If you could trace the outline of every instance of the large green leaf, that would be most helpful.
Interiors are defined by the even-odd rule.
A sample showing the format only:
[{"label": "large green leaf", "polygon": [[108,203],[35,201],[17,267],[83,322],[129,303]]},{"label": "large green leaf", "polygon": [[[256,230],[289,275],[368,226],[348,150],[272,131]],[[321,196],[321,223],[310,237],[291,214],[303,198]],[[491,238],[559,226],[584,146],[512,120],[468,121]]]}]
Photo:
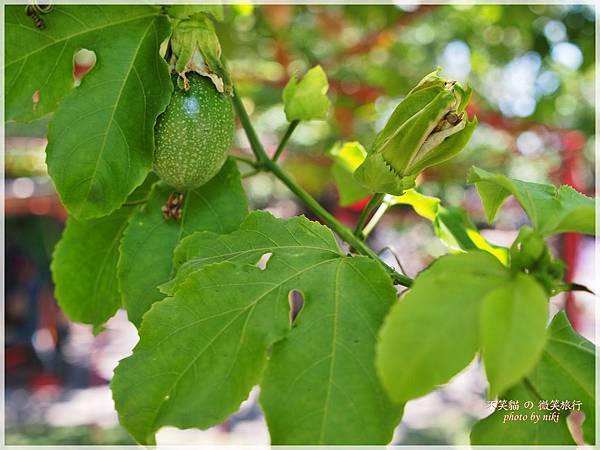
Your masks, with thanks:
[{"label": "large green leaf", "polygon": [[154,302],[163,298],[157,287],[169,280],[172,274],[172,264],[173,252],[180,241],[193,232],[204,230],[225,233],[235,230],[247,214],[247,205],[236,164],[233,160],[228,160],[218,174],[207,184],[187,193],[185,197],[182,217],[180,221],[164,219],[161,210],[173,190],[164,184],[156,185],[145,208],[135,214],[126,230],[120,247],[119,280],[125,306],[129,318],[134,324],[139,325],[143,315]]},{"label": "large green leaf", "polygon": [[[500,395],[500,399],[509,400],[519,400],[520,408],[516,413],[524,413],[529,415],[533,411],[540,415],[540,420],[536,423],[530,419],[525,421],[511,421],[504,423],[508,411],[498,409],[488,417],[477,423],[471,432],[471,443],[475,445],[573,445],[574,441],[567,427],[566,418],[570,410],[559,410],[560,416],[558,423],[542,419],[544,415],[549,415],[553,411],[539,410],[539,401],[581,401],[581,410],[587,415],[583,427],[584,440],[589,444],[595,444],[595,346],[572,329],[564,312],[560,312],[554,318],[549,328],[549,336],[541,358],[535,367],[524,380]],[[524,401],[533,401],[533,409],[523,409]]]},{"label": "large green leaf", "polygon": [[[72,320],[94,325],[97,329],[121,307],[121,296],[118,288],[117,267],[119,242],[130,218],[139,206],[124,206],[108,216],[87,220],[81,220],[71,217],[68,220],[62,237],[55,249],[51,266],[55,288],[55,296],[63,312]],[[147,179],[129,198],[129,202],[136,202],[146,197],[157,178],[152,173]]]},{"label": "large green leaf", "polygon": [[548,300],[545,290],[531,277],[520,272],[508,283],[492,291],[483,299],[481,307],[481,350],[490,387],[489,397],[494,397],[518,381],[530,371],[537,362],[543,349],[546,337],[546,326],[548,314]]},{"label": "large green leaf", "polygon": [[439,385],[447,382],[473,359],[479,347],[479,317],[481,301],[486,294],[508,282],[510,275],[507,269],[492,255],[484,252],[476,251],[444,256],[418,275],[410,291],[393,307],[380,332],[377,350],[377,369],[383,383],[391,397],[398,401],[406,401],[424,395]]},{"label": "large green leaf", "polygon": [[[332,234],[327,228],[301,217],[283,221],[258,211],[250,215],[237,231],[223,237],[212,233],[198,233],[183,242],[177,255],[188,254],[187,263],[195,262],[185,278],[176,283],[174,296],[154,305],[145,316],[140,331],[140,341],[132,356],[119,363],[112,386],[115,402],[123,425],[141,442],[151,442],[153,433],[163,425],[205,428],[220,422],[237,409],[254,384],[261,383],[261,401],[274,444],[297,443],[362,443],[383,444],[389,442],[402,411],[402,405],[390,403],[375,375],[374,360],[375,335],[388,310],[395,300],[395,291],[389,278],[377,263],[362,257],[349,258],[341,253]],[[291,309],[289,296],[293,290],[301,293],[303,306],[298,315]],[[266,253],[272,253],[264,270],[246,262],[255,263]],[[194,260],[192,248],[202,254]]]},{"label": "large green leaf", "polygon": [[[65,205],[71,214],[83,219],[107,215],[116,209],[145,177],[151,166],[153,155],[153,131],[156,118],[168,103],[172,87],[167,64],[159,54],[159,47],[170,31],[169,19],[159,14],[159,8],[148,6],[97,6],[57,5],[50,14],[43,16],[48,28],[39,31],[24,13],[24,6],[9,7],[7,15],[7,89],[8,94],[7,117],[25,120],[53,111],[60,102],[49,126],[47,153],[48,170]],[[83,47],[96,53],[96,65],[77,88],[73,87],[73,53]],[[32,96],[38,90],[39,101],[32,112]]]},{"label": "large green leaf", "polygon": [[570,231],[579,232],[592,235],[595,233],[595,210],[594,199],[586,196],[567,186],[556,187],[552,185],[527,182],[511,179],[503,175],[491,173],[473,166],[468,173],[468,182],[475,184],[480,195],[489,221],[493,220],[499,208],[508,196],[514,195],[529,217],[533,226],[543,235],[547,235]]}]

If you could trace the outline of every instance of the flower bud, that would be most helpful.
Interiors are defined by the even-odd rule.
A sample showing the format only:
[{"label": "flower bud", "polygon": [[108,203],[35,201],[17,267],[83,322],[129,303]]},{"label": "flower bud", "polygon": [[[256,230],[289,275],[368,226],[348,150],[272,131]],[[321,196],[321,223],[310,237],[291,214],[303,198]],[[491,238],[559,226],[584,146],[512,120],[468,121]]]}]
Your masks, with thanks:
[{"label": "flower bud", "polygon": [[416,177],[426,168],[448,160],[462,150],[468,141],[477,123],[476,118],[469,122],[465,109],[471,94],[471,89],[464,89],[456,82],[443,79],[438,76],[439,69],[425,77],[402,101],[395,109],[383,130],[377,135],[365,160],[354,174],[357,180],[374,192],[379,192],[400,195],[407,189],[414,187]]}]

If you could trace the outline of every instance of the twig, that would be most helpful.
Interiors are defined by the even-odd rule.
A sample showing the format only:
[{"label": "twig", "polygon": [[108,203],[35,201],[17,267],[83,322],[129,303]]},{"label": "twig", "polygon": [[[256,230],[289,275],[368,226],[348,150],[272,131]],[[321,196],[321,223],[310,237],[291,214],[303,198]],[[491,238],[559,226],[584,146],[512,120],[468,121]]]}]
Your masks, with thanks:
[{"label": "twig", "polygon": [[413,279],[397,272],[392,268],[386,265],[371,248],[353,234],[351,230],[344,226],[315,199],[307,192],[297,184],[289,176],[276,162],[269,159],[260,141],[257,136],[246,111],[237,92],[234,91],[233,102],[239,117],[260,167],[271,172],[281,181],[299,198],[318,216],[346,242],[359,253],[367,256],[382,265],[396,283],[408,287],[412,285]]}]

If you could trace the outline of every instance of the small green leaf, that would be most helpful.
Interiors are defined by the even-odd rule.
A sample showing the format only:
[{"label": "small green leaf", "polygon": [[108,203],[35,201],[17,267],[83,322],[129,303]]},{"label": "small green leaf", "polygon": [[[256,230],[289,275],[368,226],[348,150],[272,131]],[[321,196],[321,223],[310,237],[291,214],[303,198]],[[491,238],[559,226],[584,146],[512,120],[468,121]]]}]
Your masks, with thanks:
[{"label": "small green leaf", "polygon": [[546,338],[546,325],[548,314],[548,298],[541,286],[530,275],[518,274],[509,283],[492,291],[483,299],[481,307],[481,349],[487,376],[490,386],[489,397],[494,397],[523,378],[536,364],[542,352]]},{"label": "small green leaf", "polygon": [[367,152],[359,142],[347,142],[342,145],[338,143],[331,149],[330,154],[334,160],[332,167],[332,171],[340,197],[340,206],[348,206],[368,196],[370,192],[353,178],[353,173],[359,165],[363,162]]},{"label": "small green leaf", "polygon": [[[112,386],[115,402],[123,425],[141,442],[152,442],[153,433],[163,425],[206,428],[220,422],[237,409],[255,383],[261,385],[261,402],[274,444],[331,444],[354,443],[384,444],[389,442],[404,406],[390,402],[376,378],[374,363],[375,335],[396,297],[392,282],[378,264],[364,257],[346,257],[341,253],[333,235],[328,229],[303,217],[281,220],[260,211],[250,214],[238,231],[222,236],[207,232],[196,233],[182,242],[175,259],[184,256],[180,272],[187,266],[187,276],[176,285],[174,296],[154,305],[144,318],[140,332],[140,340],[131,357],[122,361],[116,371]],[[298,314],[292,314],[289,296],[293,290],[301,293],[303,304]],[[266,252],[272,254],[264,269],[253,266]]]},{"label": "small green leaf", "polygon": [[329,86],[326,74],[320,66],[315,66],[307,72],[302,80],[298,82],[294,75],[288,82],[283,92],[284,107],[287,119],[290,122],[297,120],[321,120],[326,119],[330,105],[330,101],[326,95]]},{"label": "small green leaf", "polygon": [[411,289],[392,309],[380,331],[376,358],[378,373],[391,398],[397,401],[405,401],[422,396],[439,385],[447,382],[473,359],[479,347],[479,316],[481,300],[490,292],[509,281],[510,273],[495,257],[485,252],[477,251],[444,256],[418,275]]},{"label": "small green leaf", "polygon": [[237,228],[247,213],[247,205],[236,164],[233,160],[228,160],[222,169],[211,181],[197,189],[189,192],[185,196],[183,213],[181,221],[163,219],[161,208],[173,190],[163,183],[157,184],[151,194],[147,205],[133,216],[121,242],[118,274],[125,307],[129,318],[134,324],[139,325],[144,314],[153,303],[163,298],[158,289],[159,285],[169,280],[172,273],[172,258],[175,247],[186,236],[196,231],[205,230],[227,233]]},{"label": "small green leaf", "polygon": [[[117,273],[118,249],[122,235],[130,217],[136,210],[136,206],[124,206],[112,214],[98,219],[81,220],[71,217],[68,220],[62,237],[55,249],[51,266],[55,288],[55,296],[62,310],[71,320],[94,325],[97,329],[116,313],[121,305],[121,296],[118,289]],[[136,201],[147,196],[152,185],[157,179],[152,174],[127,200]]]},{"label": "small green leaf", "polygon": [[[530,415],[533,410],[542,416],[537,423],[533,420],[504,422],[508,411],[498,409],[488,417],[477,423],[471,432],[471,444],[476,445],[573,445],[574,441],[567,427],[566,418],[571,410],[559,410],[560,416],[558,423],[542,419],[545,414],[549,416],[553,411],[539,410],[539,401],[549,402],[555,400],[572,402],[577,401],[581,402],[581,409],[586,415],[583,425],[584,442],[594,445],[595,440],[595,348],[593,344],[575,332],[569,323],[564,312],[560,312],[554,318],[549,328],[549,335],[541,357],[535,367],[524,380],[500,395],[499,399],[512,400],[519,400],[520,410],[515,412]],[[532,410],[523,409],[524,401],[533,401]]]},{"label": "small green leaf", "polygon": [[562,186],[557,189],[554,185],[526,182],[512,179],[500,174],[494,174],[473,166],[468,173],[468,182],[476,185],[489,221],[493,221],[499,208],[508,196],[514,195],[529,217],[533,226],[543,235],[548,235],[571,231],[593,235],[595,231],[595,212],[594,199],[586,196],[567,186]]}]

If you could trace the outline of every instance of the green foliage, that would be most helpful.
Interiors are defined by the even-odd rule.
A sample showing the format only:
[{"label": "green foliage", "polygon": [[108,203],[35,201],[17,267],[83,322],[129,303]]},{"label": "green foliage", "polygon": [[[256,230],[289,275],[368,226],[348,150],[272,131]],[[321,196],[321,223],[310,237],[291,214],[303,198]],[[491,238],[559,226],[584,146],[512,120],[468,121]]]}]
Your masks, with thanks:
[{"label": "green foliage", "polygon": [[[258,211],[249,216],[239,230],[228,235],[217,235],[206,232],[194,234],[182,243],[178,261],[193,267],[175,289],[173,296],[154,305],[144,318],[140,332],[140,340],[131,357],[121,361],[112,384],[115,402],[123,425],[141,442],[152,443],[155,430],[164,425],[205,428],[220,422],[237,409],[255,383],[262,385],[261,401],[274,444],[305,443],[333,444],[340,443],[362,443],[381,444],[389,442],[403,406],[391,403],[377,382],[374,366],[375,334],[396,297],[391,282],[379,265],[363,257],[348,258],[341,253],[330,231],[301,217],[283,221]],[[289,296],[292,291],[302,292],[303,306],[297,316],[291,309]],[[271,256],[264,270],[251,264],[270,252]],[[266,351],[272,346],[269,359]]]},{"label": "green foliage", "polygon": [[377,347],[377,368],[382,381],[392,399],[399,401],[405,401],[422,396],[438,386],[447,382],[473,359],[479,347],[480,306],[484,297],[495,289],[501,287],[510,281],[510,273],[494,256],[484,252],[476,251],[466,253],[443,256],[418,275],[410,291],[392,308],[380,332]]},{"label": "green foliage", "polygon": [[499,261],[506,265],[508,264],[508,252],[506,248],[491,244],[482,236],[467,215],[466,211],[458,207],[445,207],[440,204],[440,199],[422,194],[413,189],[409,189],[401,196],[394,196],[390,204],[406,204],[411,206],[418,214],[432,222],[436,235],[453,251],[484,250],[497,257]]},{"label": "green foliage", "polygon": [[563,279],[565,270],[565,264],[561,261],[553,259],[548,246],[539,233],[526,226],[519,231],[519,234],[510,249],[510,265],[514,273],[520,271],[532,274],[545,289],[548,295],[555,295],[559,292],[568,289]]},{"label": "green foliage", "polygon": [[329,152],[334,161],[331,171],[337,186],[340,198],[340,206],[348,206],[368,196],[370,191],[363,187],[354,179],[353,174],[357,167],[364,161],[366,154],[364,147],[358,142],[347,142],[343,144],[336,144]]},{"label": "green foliage", "polygon": [[[55,110],[60,105],[49,125],[47,155],[48,170],[65,205],[70,213],[81,219],[103,216],[117,209],[131,192],[144,180],[151,166],[153,149],[153,126],[157,116],[166,106],[170,94],[168,68],[158,53],[159,43],[169,35],[168,19],[159,15],[156,7],[103,6],[92,12],[88,6],[59,6],[43,18],[48,26],[42,33],[25,14],[22,6],[7,7],[7,43],[11,49],[7,56],[7,85],[11,93],[7,108],[7,118],[28,120]],[[98,63],[77,88],[73,87],[73,53],[82,47],[96,52]],[[39,91],[39,102],[32,106],[31,100],[34,91]]]},{"label": "green foliage", "polygon": [[303,78],[299,82],[294,75],[288,82],[283,92],[283,98],[287,120],[290,122],[297,120],[321,120],[326,119],[330,106],[330,101],[327,96],[327,92],[329,85],[326,74],[320,66],[315,66],[306,73]]},{"label": "green foliage", "polygon": [[553,411],[539,410],[539,402],[556,400],[573,402],[577,401],[581,402],[581,411],[585,413],[585,420],[583,424],[583,436],[586,443],[595,444],[595,402],[594,398],[595,360],[595,349],[593,344],[574,332],[563,311],[554,317],[550,326],[548,340],[538,363],[522,382],[515,385],[500,395],[499,399],[512,400],[519,400],[520,408],[519,413],[528,414],[532,411],[523,410],[524,401],[532,401],[534,405],[533,411],[537,412],[542,416],[537,423],[531,420],[504,423],[504,416],[509,412],[504,410],[496,410],[492,415],[476,424],[471,433],[471,445],[573,445],[574,441],[567,427],[566,418],[570,410],[557,410],[561,417],[558,423],[543,419],[544,414],[550,415]]},{"label": "green foliage", "polygon": [[482,300],[480,325],[481,335],[481,350],[490,387],[488,396],[492,398],[517,382],[534,367],[543,349],[546,337],[546,325],[548,313],[547,294],[532,277],[519,273],[511,281],[487,294]]},{"label": "green foliage", "polygon": [[[402,415],[404,402],[423,395],[447,382],[481,353],[490,386],[489,395],[536,402],[553,399],[582,401],[584,440],[594,443],[594,347],[572,330],[564,314],[557,315],[547,331],[548,297],[571,287],[564,282],[564,263],[553,259],[544,237],[568,231],[594,234],[594,201],[571,188],[517,181],[473,167],[468,176],[479,192],[490,222],[506,198],[513,194],[528,215],[534,228],[523,227],[509,250],[486,242],[465,211],[412,189],[420,172],[449,159],[465,148],[478,121],[465,116],[471,89],[430,74],[411,90],[417,78],[453,44],[468,48],[469,82],[479,88],[477,109],[495,108],[499,89],[489,89],[489,72],[501,73],[520,59],[541,57],[558,44],[544,34],[551,20],[564,21],[568,39],[583,51],[582,73],[569,74],[545,60],[538,62],[548,76],[561,79],[555,93],[536,93],[536,117],[581,124],[593,133],[585,92],[593,83],[593,45],[586,44],[587,25],[574,26],[569,20],[586,20],[585,8],[532,6],[504,8],[494,5],[429,7],[428,13],[402,11],[397,6],[335,7],[284,5],[273,8],[239,5],[228,9],[234,20],[224,23],[221,5],[125,6],[56,5],[39,28],[21,5],[6,7],[6,117],[10,120],[48,120],[47,169],[70,215],[52,263],[57,300],[70,319],[93,325],[96,332],[123,305],[141,337],[131,356],[120,362],[111,386],[121,422],[139,443],[155,444],[155,433],[163,426],[207,428],[226,420],[257,385],[272,444],[388,444]],[[453,253],[437,259],[414,280],[387,267],[357,231],[353,233],[287,174],[277,161],[299,122],[328,118],[330,76],[334,111],[328,124],[308,124],[290,141],[302,148],[310,133],[320,152],[348,134],[353,140],[330,150],[341,206],[350,205],[375,192],[397,194],[373,196],[384,203],[368,223],[370,231],[388,206],[407,204],[432,223],[435,233]],[[235,125],[227,95],[233,92],[217,33],[221,35],[243,95],[253,94],[247,103],[237,93],[232,99],[256,160],[243,162],[277,177],[329,227],[298,217],[282,220],[260,211],[249,213],[236,162],[226,158]],[[471,441],[486,444],[573,443],[563,413],[558,424],[546,421],[505,423],[500,409],[474,427]],[[262,114],[282,107],[290,123],[274,157],[270,159],[258,136],[280,127]],[[96,64],[76,88],[73,79],[74,53],[82,49],[96,56]],[[449,165],[424,177],[423,189],[430,189],[435,178],[443,199],[445,182],[464,172]],[[180,220],[160,211],[174,188],[186,191]],[[341,16],[355,47],[321,36]],[[280,97],[274,87],[305,62],[327,66],[313,66],[299,82],[293,75]],[[492,151],[469,152],[462,158],[492,158],[496,167],[508,158]],[[207,105],[206,96],[196,96],[197,80],[226,103]],[[577,112],[555,114],[553,105],[581,99]],[[583,146],[577,133],[562,134],[565,149]],[[359,142],[369,142],[390,110],[391,115],[366,152]],[[393,282],[410,288],[399,300]],[[282,39],[287,45],[264,49],[264,43]],[[531,78],[543,87],[539,66]],[[180,88],[174,94],[169,65]],[[253,56],[256,49],[270,59],[262,62]],[[349,246],[342,251],[332,231]],[[185,113],[202,115],[199,125]],[[502,138],[488,140],[503,148]],[[488,44],[500,33],[497,46]],[[163,180],[150,172],[151,164]]]},{"label": "green foliage", "polygon": [[166,221],[163,217],[161,208],[173,190],[161,183],[155,186],[149,197],[147,205],[133,215],[122,239],[119,250],[120,256],[118,268],[119,285],[123,296],[123,303],[128,313],[129,320],[139,326],[143,315],[153,303],[163,298],[158,289],[159,285],[169,280],[172,273],[172,259],[173,251],[181,240],[194,232],[204,230],[225,233],[235,230],[239,225],[247,213],[246,199],[240,181],[240,176],[234,161],[229,159],[215,178],[200,188],[188,192],[185,197],[181,221]]},{"label": "green foliage", "polygon": [[509,195],[514,195],[529,217],[534,228],[544,235],[548,235],[571,231],[593,235],[595,231],[595,212],[594,199],[586,196],[567,186],[556,187],[552,185],[527,182],[510,179],[503,175],[491,173],[473,166],[468,174],[468,182],[476,185],[486,211],[488,221],[492,221],[501,205]]},{"label": "green foliage", "polygon": [[[124,206],[107,216],[95,219],[81,220],[73,217],[69,218],[61,239],[55,249],[51,266],[55,288],[55,295],[62,310],[71,320],[91,324],[98,330],[121,306],[121,296],[118,288],[117,271],[117,262],[119,258],[119,243],[130,218],[136,211],[137,206]],[[152,174],[129,198],[129,202],[135,202],[147,195],[156,179]]]}]

